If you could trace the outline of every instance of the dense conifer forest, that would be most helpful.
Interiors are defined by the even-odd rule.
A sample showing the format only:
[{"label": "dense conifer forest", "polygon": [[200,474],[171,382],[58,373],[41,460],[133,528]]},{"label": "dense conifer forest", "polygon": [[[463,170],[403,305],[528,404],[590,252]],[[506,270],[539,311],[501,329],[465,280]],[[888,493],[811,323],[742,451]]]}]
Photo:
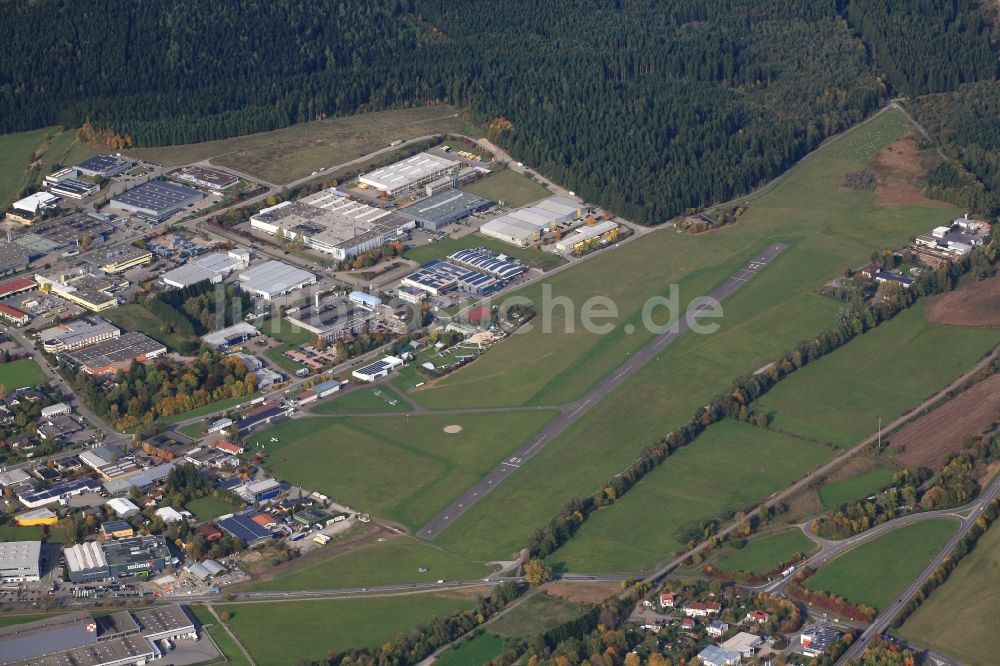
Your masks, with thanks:
[{"label": "dense conifer forest", "polygon": [[827,137],[879,108],[888,95],[951,91],[968,82],[995,79],[998,65],[991,43],[991,15],[974,0],[895,2],[888,0],[674,0],[670,2],[607,0],[468,3],[449,0],[251,0],[239,3],[192,3],[179,0],[36,1],[0,3],[0,22],[9,27],[4,59],[0,59],[0,134],[55,124],[76,127],[84,122],[138,146],[188,143],[272,129],[324,117],[395,106],[447,102],[463,108],[489,135],[516,155],[586,197],[638,222],[657,223],[688,208],[722,201],[765,183]]}]

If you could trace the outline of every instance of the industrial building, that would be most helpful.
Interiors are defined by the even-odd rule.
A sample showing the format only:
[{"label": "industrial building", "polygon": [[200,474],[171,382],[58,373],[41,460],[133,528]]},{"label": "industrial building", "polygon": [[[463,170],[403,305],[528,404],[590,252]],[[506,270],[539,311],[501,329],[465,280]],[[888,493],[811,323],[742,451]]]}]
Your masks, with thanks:
[{"label": "industrial building", "polygon": [[134,162],[119,154],[114,155],[101,155],[93,157],[79,164],[75,165],[75,169],[81,174],[92,177],[109,178],[122,174],[132,168]]},{"label": "industrial building", "polygon": [[480,296],[484,296],[503,288],[504,282],[488,274],[451,263],[435,260],[423,265],[415,272],[401,279],[401,286],[415,288],[436,296],[458,289]]},{"label": "industrial building", "polygon": [[128,368],[133,361],[144,362],[166,353],[166,346],[139,332],[130,332],[118,337],[84,348],[59,353],[57,357],[60,361],[92,375],[110,374]]},{"label": "industrial building", "polygon": [[348,295],[348,299],[351,303],[370,310],[377,310],[382,304],[382,300],[377,296],[360,291],[354,290]]},{"label": "industrial building", "polygon": [[33,509],[42,507],[46,505],[67,500],[73,496],[100,491],[102,487],[100,483],[94,479],[88,478],[84,478],[55,485],[45,490],[24,492],[18,495],[18,500],[28,508]]},{"label": "industrial building", "polygon": [[450,224],[456,223],[476,212],[484,211],[493,205],[491,201],[453,189],[447,189],[440,192],[400,210],[399,215],[413,220],[419,228],[436,231]]},{"label": "industrial building", "polygon": [[457,251],[447,257],[448,262],[484,273],[500,280],[509,281],[526,272],[528,267],[500,255],[484,247],[475,247]]},{"label": "industrial building", "polygon": [[39,565],[41,541],[13,541],[11,542],[0,542],[0,582],[6,583],[23,582],[37,582],[40,578]]},{"label": "industrial building", "polygon": [[250,256],[248,251],[242,250],[233,250],[228,252],[215,252],[198,257],[179,267],[164,273],[160,279],[165,285],[177,288],[183,288],[206,280],[214,284],[220,283],[231,273],[235,270],[241,270],[248,267]]},{"label": "industrial building", "polygon": [[94,275],[85,267],[78,266],[73,268],[56,270],[46,274],[35,273],[35,279],[39,285],[48,289],[51,294],[95,312],[101,312],[118,306],[118,298],[112,291],[129,286],[127,280],[115,281],[106,277]]},{"label": "industrial building", "polygon": [[34,289],[38,285],[35,281],[29,278],[20,277],[9,280],[0,284],[0,298],[4,298],[13,295]]},{"label": "industrial building", "polygon": [[438,179],[444,175],[457,170],[462,166],[462,162],[429,152],[423,152],[390,165],[362,175],[358,179],[360,183],[391,195],[408,189],[426,184]]},{"label": "industrial building", "polygon": [[386,356],[381,359],[372,363],[366,365],[352,372],[353,376],[362,381],[371,382],[383,377],[387,376],[393,371],[403,366],[404,362],[402,359],[392,356]]},{"label": "industrial building", "polygon": [[351,200],[342,192],[331,188],[293,202],[287,201],[262,210],[251,218],[251,228],[275,236],[280,232],[286,241],[301,239],[304,246],[329,255],[338,260],[352,258],[405,236],[406,231],[415,227],[415,222],[388,211]]},{"label": "industrial building", "polygon": [[12,203],[13,210],[19,213],[27,214],[31,220],[33,222],[47,210],[54,208],[59,201],[59,197],[44,191],[40,191]]},{"label": "industrial building", "polygon": [[82,238],[89,236],[93,245],[97,246],[108,238],[115,230],[108,217],[92,211],[91,213],[77,215],[44,221],[33,227],[30,233],[26,233],[15,238],[15,242],[31,252],[43,254],[65,247],[78,250]]},{"label": "industrial building", "polygon": [[168,565],[175,561],[163,537],[156,535],[149,535],[102,542],[85,542],[64,549],[70,581],[80,583],[129,576],[148,575],[161,572]]},{"label": "industrial building", "polygon": [[329,299],[317,305],[302,308],[286,317],[291,323],[308,331],[327,342],[348,338],[368,329],[371,323],[378,320],[378,311],[364,307],[357,307],[353,303],[339,299]]},{"label": "industrial building", "polygon": [[98,317],[85,317],[68,322],[59,324],[40,332],[38,337],[42,341],[43,349],[48,353],[54,354],[59,352],[73,350],[88,346],[119,337],[121,333],[121,329]]},{"label": "industrial building", "polygon": [[202,341],[206,344],[216,349],[226,348],[243,342],[260,334],[259,330],[251,324],[244,322],[240,322],[229,327],[209,333],[201,337]]},{"label": "industrial building", "polygon": [[27,268],[29,264],[29,253],[19,245],[5,241],[0,241],[0,276],[5,275],[23,270]]},{"label": "industrial building", "polygon": [[309,272],[275,260],[272,260],[246,270],[239,275],[239,285],[241,290],[269,301],[277,297],[316,283],[317,279],[315,275]]},{"label": "industrial building", "polygon": [[256,522],[247,514],[239,514],[217,521],[217,526],[234,537],[243,541],[249,546],[253,546],[270,540],[272,537],[271,531]]},{"label": "industrial building", "polygon": [[135,213],[139,217],[155,223],[161,222],[188,206],[201,200],[205,195],[198,190],[171,182],[161,181],[149,181],[118,195],[109,201],[112,206]]},{"label": "industrial building", "polygon": [[567,253],[580,249],[584,244],[596,238],[606,241],[614,239],[618,235],[619,226],[616,222],[608,220],[596,223],[592,226],[581,226],[565,235],[555,243],[555,249],[561,253]]},{"label": "industrial building", "polygon": [[172,175],[176,178],[190,183],[196,186],[219,192],[235,185],[240,182],[239,177],[221,170],[192,165],[183,167]]},{"label": "industrial building", "polygon": [[480,232],[487,236],[519,246],[524,247],[539,239],[547,231],[572,220],[581,218],[587,212],[575,200],[560,196],[553,196],[538,202],[531,206],[514,211],[490,221],[480,227]]},{"label": "industrial building", "polygon": [[121,245],[114,247],[97,249],[80,256],[80,261],[106,274],[117,274],[134,267],[142,265],[151,261],[153,256],[149,250],[131,245]]},{"label": "industrial building", "polygon": [[74,178],[68,178],[49,185],[49,191],[60,196],[76,200],[81,200],[93,195],[99,191],[99,185]]},{"label": "industrial building", "polygon": [[277,420],[282,420],[290,415],[292,411],[291,408],[270,402],[265,402],[254,409],[240,416],[237,426],[237,432],[249,431],[260,425],[267,425]]},{"label": "industrial building", "polygon": [[48,509],[44,508],[33,509],[16,515],[15,520],[19,526],[55,525],[59,519],[57,514]]},{"label": "industrial building", "polygon": [[79,178],[79,171],[74,167],[65,167],[44,177],[44,183],[47,185],[56,185],[65,181]]},{"label": "industrial building", "polygon": [[7,322],[20,326],[25,326],[30,322],[31,316],[27,313],[11,306],[0,303],[0,317]]},{"label": "industrial building", "polygon": [[152,607],[140,610],[118,611],[96,618],[83,610],[31,622],[16,624],[0,629],[0,653],[4,664],[11,666],[139,666],[162,658],[169,649],[167,642],[198,639],[197,629],[188,614],[178,605]]}]

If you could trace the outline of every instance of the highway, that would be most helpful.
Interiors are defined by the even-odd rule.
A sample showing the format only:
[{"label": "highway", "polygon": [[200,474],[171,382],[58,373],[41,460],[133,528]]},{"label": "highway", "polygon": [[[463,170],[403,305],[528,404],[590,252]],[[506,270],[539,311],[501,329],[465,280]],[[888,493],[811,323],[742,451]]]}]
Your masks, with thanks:
[{"label": "highway", "polygon": [[[429,540],[433,539],[452,524],[457,518],[503,482],[509,475],[537,454],[549,443],[586,415],[591,409],[652,360],[665,348],[691,327],[688,317],[679,316],[676,327],[655,337],[641,349],[632,355],[578,400],[559,407],[560,415],[545,426],[539,434],[490,472],[418,531],[418,537]],[[781,244],[774,244],[763,250],[722,284],[710,293],[709,297],[721,302],[741,287],[788,247]],[[700,303],[692,310],[691,317],[697,320],[705,310]]]}]

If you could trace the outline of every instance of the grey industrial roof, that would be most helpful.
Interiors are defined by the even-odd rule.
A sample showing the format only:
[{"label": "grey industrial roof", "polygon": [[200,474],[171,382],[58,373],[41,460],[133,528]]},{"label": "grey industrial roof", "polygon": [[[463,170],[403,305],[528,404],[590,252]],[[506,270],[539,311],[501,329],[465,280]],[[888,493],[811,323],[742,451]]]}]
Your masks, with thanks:
[{"label": "grey industrial roof", "polygon": [[0,542],[0,560],[3,568],[16,568],[37,567],[40,555],[41,541],[14,541],[10,542]]},{"label": "grey industrial roof", "polygon": [[248,291],[256,291],[270,293],[279,293],[293,290],[301,286],[315,281],[315,276],[309,272],[281,262],[276,260],[271,260],[242,272],[239,277],[241,288]]},{"label": "grey industrial roof", "polygon": [[149,181],[114,197],[111,202],[116,205],[123,205],[153,212],[159,215],[163,215],[173,210],[179,209],[188,204],[203,198],[205,194],[195,189],[171,182],[161,181]]},{"label": "grey industrial roof", "polygon": [[404,188],[417,181],[460,165],[458,161],[427,152],[423,152],[387,166],[362,175],[358,180],[372,185],[380,189],[398,190]]},{"label": "grey industrial roof", "polygon": [[461,219],[492,204],[489,200],[457,190],[447,189],[399,210],[399,215],[420,221],[425,221],[441,222]]},{"label": "grey industrial roof", "polygon": [[165,346],[140,332],[129,332],[117,338],[110,339],[87,347],[62,353],[62,355],[78,365],[88,365],[96,367],[119,364],[143,356],[165,351]]},{"label": "grey industrial roof", "polygon": [[76,165],[76,168],[81,171],[100,173],[105,174],[110,173],[131,167],[135,162],[126,158],[113,155],[98,155]]}]

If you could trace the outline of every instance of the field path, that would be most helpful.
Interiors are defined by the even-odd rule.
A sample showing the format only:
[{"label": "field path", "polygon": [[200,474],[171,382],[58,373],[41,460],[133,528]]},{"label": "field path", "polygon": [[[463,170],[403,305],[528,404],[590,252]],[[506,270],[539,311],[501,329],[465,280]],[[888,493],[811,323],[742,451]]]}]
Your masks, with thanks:
[{"label": "field path", "polygon": [[221,620],[214,607],[210,602],[205,606],[218,623],[230,637],[243,654],[250,666],[256,666],[256,663],[248,651],[243,645],[235,634],[226,623]]}]

